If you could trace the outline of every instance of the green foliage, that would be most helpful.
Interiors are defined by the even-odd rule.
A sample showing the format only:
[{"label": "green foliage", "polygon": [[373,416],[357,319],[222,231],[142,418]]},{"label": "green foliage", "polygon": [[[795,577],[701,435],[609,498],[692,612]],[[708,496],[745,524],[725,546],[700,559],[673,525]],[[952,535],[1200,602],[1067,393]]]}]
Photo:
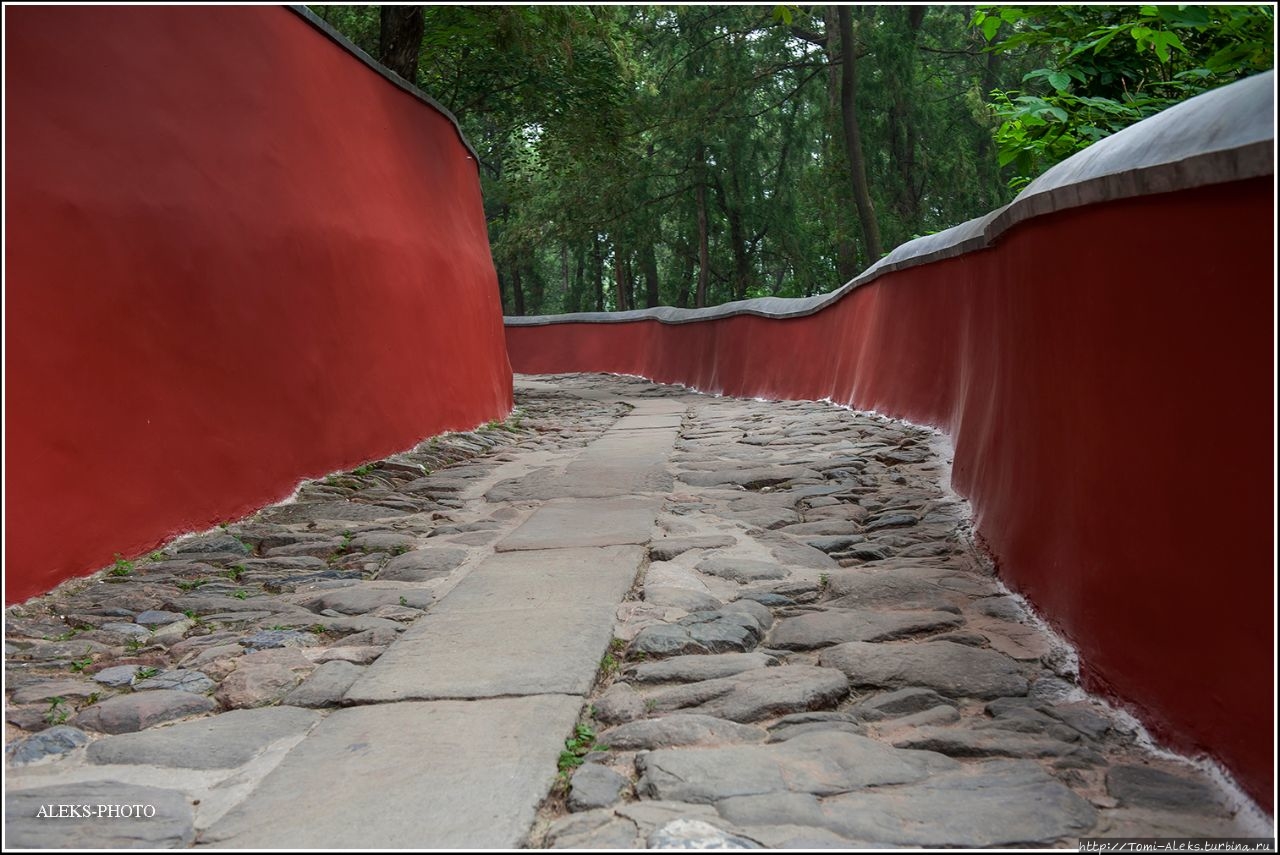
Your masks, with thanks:
[{"label": "green foliage", "polygon": [[109,572],[111,576],[118,577],[122,577],[130,575],[133,571],[134,567],[134,562],[124,559],[120,553],[116,553],[114,557],[114,564]]},{"label": "green foliage", "polygon": [[91,656],[86,655],[84,658],[77,660],[73,660],[70,664],[71,671],[79,673],[82,672],[92,664],[93,660]]},{"label": "green foliage", "polygon": [[989,50],[1033,58],[1037,64],[1022,77],[1022,88],[992,91],[992,110],[1001,122],[995,134],[1001,166],[1012,165],[1011,187],[1020,188],[1049,167],[1101,139],[1186,98],[1273,66],[1273,12],[1270,6],[1144,6],[1140,7],[1042,6],[1028,8],[979,6],[971,22],[990,44]]},{"label": "green foliage", "polygon": [[597,744],[595,731],[589,726],[585,724],[580,724],[575,727],[573,735],[565,741],[565,749],[559,754],[558,767],[562,779],[567,779],[572,770],[582,765],[587,755],[594,750],[607,750],[607,746]]},{"label": "green foliage", "polygon": [[145,666],[138,669],[135,673],[135,680],[144,680],[149,679],[158,675],[159,671],[156,667]]},{"label": "green foliage", "polygon": [[352,470],[352,474],[359,476],[366,476],[372,473],[374,470],[373,464],[364,464]]},{"label": "green foliage", "polygon": [[63,725],[68,719],[70,715],[70,710],[66,705],[65,698],[59,696],[50,699],[50,705],[43,715],[44,721],[51,726]]}]

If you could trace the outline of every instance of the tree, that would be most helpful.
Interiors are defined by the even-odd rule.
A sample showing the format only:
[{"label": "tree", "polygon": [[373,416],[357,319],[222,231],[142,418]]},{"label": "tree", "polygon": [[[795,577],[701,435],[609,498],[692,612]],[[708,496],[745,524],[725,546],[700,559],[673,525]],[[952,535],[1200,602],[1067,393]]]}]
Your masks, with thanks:
[{"label": "tree", "polygon": [[1078,7],[1053,6],[1024,9],[1013,7],[979,7],[972,22],[992,44],[991,52],[1035,57],[1037,66],[1022,76],[1023,88],[994,91],[992,106],[1001,123],[995,135],[1001,165],[1013,164],[1012,186],[1021,187],[1050,166],[1118,130],[1196,94],[1273,66],[1274,17],[1270,6],[1204,6]]},{"label": "tree", "polygon": [[392,6],[382,5],[380,10],[379,51],[378,55],[381,63],[410,83],[416,83],[419,58],[424,28],[423,11],[421,6]]}]

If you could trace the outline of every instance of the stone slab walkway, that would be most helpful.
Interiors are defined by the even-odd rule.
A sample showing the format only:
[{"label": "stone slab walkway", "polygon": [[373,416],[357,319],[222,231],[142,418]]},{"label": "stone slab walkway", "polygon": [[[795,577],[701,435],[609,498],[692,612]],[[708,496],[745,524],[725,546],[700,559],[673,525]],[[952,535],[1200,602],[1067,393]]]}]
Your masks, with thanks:
[{"label": "stone slab walkway", "polygon": [[[1257,834],[1224,792],[1190,766],[1145,750],[1132,724],[1078,691],[1066,656],[987,571],[969,544],[966,507],[944,490],[947,448],[930,432],[817,403],[770,403],[711,397],[628,378],[574,375],[517,379],[518,413],[505,423],[427,441],[412,451],[307,485],[293,502],[64,587],[6,612],[6,841],[9,846],[382,848],[641,847],[1071,846],[1078,837]],[[153,805],[154,816],[40,818],[41,805]]]}]

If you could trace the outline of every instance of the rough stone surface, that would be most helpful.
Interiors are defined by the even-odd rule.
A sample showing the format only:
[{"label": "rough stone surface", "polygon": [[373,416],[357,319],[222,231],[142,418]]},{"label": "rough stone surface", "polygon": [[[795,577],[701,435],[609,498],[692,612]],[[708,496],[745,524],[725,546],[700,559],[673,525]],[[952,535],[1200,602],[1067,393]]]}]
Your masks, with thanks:
[{"label": "rough stone surface", "polygon": [[916,687],[910,687],[894,691],[881,693],[859,703],[856,708],[859,715],[866,720],[876,720],[895,717],[924,711],[950,702],[934,690]]},{"label": "rough stone surface", "polygon": [[921,780],[933,772],[954,768],[956,762],[927,752],[900,751],[869,739],[844,732],[809,733],[777,744],[735,746],[697,750],[662,749],[638,756],[637,767],[642,773],[636,790],[647,797],[709,804],[733,796],[793,792],[830,795],[862,787],[907,783]]},{"label": "rough stone surface", "polygon": [[184,691],[162,689],[112,697],[81,710],[71,721],[75,726],[94,731],[111,734],[130,733],[165,722],[211,711],[217,706],[210,698]]},{"label": "rough stone surface", "polygon": [[650,559],[654,561],[668,561],[692,549],[712,549],[733,546],[737,538],[725,535],[712,535],[708,536],[666,538],[653,541],[649,546]]},{"label": "rough stone surface", "polygon": [[463,563],[467,556],[466,550],[450,547],[432,547],[409,551],[391,558],[379,571],[378,579],[411,582],[425,581],[446,576]]},{"label": "rough stone surface", "polygon": [[790,573],[786,568],[774,563],[749,559],[719,558],[704,559],[696,566],[699,571],[707,574],[743,584],[765,580],[776,580],[786,578]]},{"label": "rough stone surface", "polygon": [[672,624],[656,624],[643,628],[631,642],[631,651],[656,656],[750,651],[759,643],[763,633],[757,618],[739,612],[700,612],[692,614]]},{"label": "rough stone surface", "polygon": [[683,710],[741,722],[753,722],[780,715],[829,707],[837,703],[848,691],[848,682],[841,673],[832,669],[797,665],[748,671],[729,677],[665,689],[649,695],[648,701],[658,710]]},{"label": "rough stone surface", "polygon": [[645,601],[652,604],[677,608],[690,612],[716,610],[722,605],[721,601],[707,593],[691,589],[668,586],[656,586],[646,585],[644,589]]},{"label": "rough stone surface", "polygon": [[308,708],[319,708],[337,706],[342,698],[363,672],[364,668],[357,664],[340,659],[331,659],[322,664],[282,699],[282,704]]},{"label": "rough stone surface", "polygon": [[651,849],[753,849],[762,848],[761,844],[747,837],[730,833],[701,820],[689,819],[679,819],[668,823],[650,834],[646,839],[646,846]]},{"label": "rough stone surface", "polygon": [[905,846],[976,848],[980,847],[1040,844],[1087,835],[1098,818],[1094,808],[1031,761],[994,761],[939,775],[918,783],[893,789],[854,792],[833,796],[822,805],[827,827],[838,834],[855,839]]},{"label": "rough stone surface", "polygon": [[682,746],[700,746],[764,742],[768,734],[763,728],[699,714],[671,714],[659,718],[634,721],[607,730],[598,735],[598,741],[616,750],[646,750]]},{"label": "rough stone surface", "polygon": [[134,687],[137,691],[163,689],[170,689],[199,694],[204,694],[213,689],[215,685],[214,681],[199,670],[175,669],[160,674],[156,676],[135,682]]},{"label": "rough stone surface", "polygon": [[693,655],[679,656],[657,661],[644,661],[627,666],[623,673],[627,680],[638,683],[680,682],[684,683],[728,677],[742,672],[778,664],[777,660],[767,654],[759,652],[744,653],[726,653],[715,655]]},{"label": "rough stone surface", "polygon": [[1212,792],[1205,782],[1189,777],[1172,774],[1156,768],[1130,765],[1119,765],[1109,769],[1106,775],[1107,790],[1123,807],[1151,808],[1163,810],[1186,811],[1212,811],[1218,808]]},{"label": "rough stone surface", "polygon": [[851,642],[834,646],[823,651],[819,660],[822,666],[838,669],[848,676],[852,685],[885,688],[915,686],[933,689],[949,697],[989,698],[1024,695],[1029,685],[1014,661],[994,651],[940,641],[920,644],[879,644]]},{"label": "rough stone surface", "polygon": [[[5,792],[5,823],[6,845],[14,848],[133,849],[179,848],[189,846],[195,838],[193,809],[186,795],[174,790],[109,781],[66,784]],[[101,805],[150,805],[156,809],[153,817],[120,817],[106,821],[95,816]],[[42,807],[62,804],[87,805],[89,815],[75,818],[51,818],[37,816]]]},{"label": "rough stone surface", "polygon": [[616,683],[611,686],[593,702],[594,716],[597,720],[605,724],[620,724],[642,718],[646,712],[644,699],[630,686],[624,683]]},{"label": "rough stone surface", "polygon": [[604,765],[597,763],[588,763],[578,768],[573,774],[567,804],[570,811],[581,811],[607,807],[617,802],[630,784],[630,780]]},{"label": "rough stone surface", "polygon": [[850,641],[884,641],[955,628],[963,619],[953,613],[932,611],[905,612],[841,609],[813,613],[780,620],[769,635],[768,643],[772,647],[790,650],[807,650]]},{"label": "rough stone surface", "polygon": [[283,665],[264,664],[251,666],[242,664],[221,683],[215,695],[218,701],[227,709],[238,709],[262,707],[276,703],[282,699],[301,682],[302,677],[293,670]]},{"label": "rough stone surface", "polygon": [[84,731],[69,726],[59,725],[10,743],[6,747],[6,758],[13,765],[28,765],[60,757],[88,743],[90,738]]}]

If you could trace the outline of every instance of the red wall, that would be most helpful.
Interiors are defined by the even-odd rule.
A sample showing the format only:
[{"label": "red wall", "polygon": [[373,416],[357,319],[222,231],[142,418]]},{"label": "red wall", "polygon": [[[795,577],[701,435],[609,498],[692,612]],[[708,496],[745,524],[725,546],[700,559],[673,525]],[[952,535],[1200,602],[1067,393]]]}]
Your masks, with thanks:
[{"label": "red wall", "polygon": [[428,434],[475,425],[510,411],[511,385],[476,168],[448,119],[382,78],[283,7],[7,7],[4,81],[6,86],[6,603],[22,600],[68,577],[153,548],[175,534],[234,518],[287,495],[298,481],[403,449]]},{"label": "red wall", "polygon": [[834,400],[941,427],[955,444],[954,485],[972,501],[981,533],[1008,584],[1023,594],[1080,650],[1085,686],[1125,702],[1171,747],[1218,757],[1262,804],[1272,803],[1274,746],[1273,546],[1272,191],[1269,178],[1077,209],[1031,220],[1006,233],[994,248],[889,274],[810,317],[784,320],[744,316],[672,326],[652,321],[506,328],[512,364],[520,372],[604,371],[634,374],[735,395]]}]

